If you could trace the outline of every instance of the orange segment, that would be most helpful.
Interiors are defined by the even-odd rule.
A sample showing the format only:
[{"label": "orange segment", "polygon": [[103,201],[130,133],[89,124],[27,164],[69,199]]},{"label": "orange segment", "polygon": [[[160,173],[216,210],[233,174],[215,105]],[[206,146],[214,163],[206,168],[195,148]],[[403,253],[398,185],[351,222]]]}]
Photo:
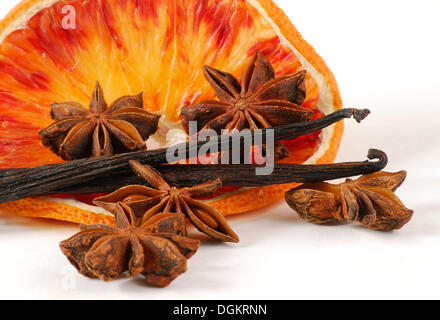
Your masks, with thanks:
[{"label": "orange segment", "polygon": [[151,111],[163,111],[167,103],[167,96],[170,90],[170,76],[173,70],[176,49],[174,32],[176,27],[175,13],[176,9],[174,0],[149,1],[134,1],[100,0],[101,11],[94,14],[102,16],[105,21],[106,27],[115,47],[114,51],[119,60],[116,65],[123,73],[130,91],[135,92],[143,91],[145,103]]},{"label": "orange segment", "polygon": [[[216,96],[202,75],[202,66],[207,65],[230,72],[239,78],[249,58],[258,50],[267,56],[274,66],[277,76],[295,72],[304,67],[308,72],[306,83],[307,95],[304,107],[314,110],[315,119],[341,108],[341,101],[334,77],[323,61],[303,39],[282,11],[269,0],[27,0],[9,14],[0,24],[0,168],[19,167],[32,167],[62,161],[39,143],[38,131],[52,123],[49,110],[51,103],[72,100],[87,106],[94,85],[97,80],[102,84],[108,102],[122,95],[144,93],[144,103],[147,109],[163,114],[170,122],[179,122],[181,107],[211,98]],[[284,163],[321,163],[334,161],[344,126],[338,124],[321,132],[285,142],[293,154]],[[280,199],[288,186],[273,186],[225,193],[210,201],[225,214],[239,213],[262,207]],[[72,219],[60,211],[71,212],[72,203],[67,207],[59,202],[49,204],[50,211],[44,213],[39,209],[46,200],[41,197],[0,205],[2,209],[26,215],[52,217],[63,220],[87,221],[89,212],[78,211]],[[66,4],[75,10],[75,29],[66,29]],[[165,136],[167,127],[159,129]]]}]

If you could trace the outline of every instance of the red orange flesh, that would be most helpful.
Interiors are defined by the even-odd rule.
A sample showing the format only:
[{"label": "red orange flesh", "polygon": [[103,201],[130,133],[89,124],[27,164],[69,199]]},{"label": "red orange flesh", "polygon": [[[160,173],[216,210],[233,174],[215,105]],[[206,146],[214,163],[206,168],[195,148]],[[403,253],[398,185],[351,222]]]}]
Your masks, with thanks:
[{"label": "red orange flesh", "polygon": [[[50,124],[50,106],[52,102],[75,101],[87,106],[96,80],[101,83],[109,102],[123,95],[144,92],[145,109],[163,114],[171,121],[179,121],[181,107],[215,97],[214,93],[203,77],[202,66],[207,65],[230,72],[239,77],[249,59],[258,49],[267,56],[275,68],[277,76],[295,72],[303,67],[304,58],[308,63],[307,68],[312,68],[322,77],[320,87],[310,72],[307,77],[307,96],[304,106],[314,111],[316,119],[325,113],[319,105],[321,91],[324,87],[332,96],[331,105],[325,107],[328,112],[341,108],[341,101],[334,77],[323,61],[302,38],[281,10],[269,0],[77,0],[54,1],[47,7],[35,9],[42,1],[26,0],[0,23],[0,35],[20,20],[23,25],[5,36],[0,46],[0,168],[21,167],[33,167],[63,161],[41,145],[38,131]],[[261,207],[280,199],[288,186],[275,186],[230,193],[212,201],[226,215]],[[317,151],[322,142],[320,132],[285,143],[293,153],[288,163],[303,163]],[[326,151],[315,162],[330,162],[334,159],[342,133],[342,125],[337,125]],[[76,9],[75,29],[65,29],[66,4]],[[11,203],[0,207],[11,211]]]}]

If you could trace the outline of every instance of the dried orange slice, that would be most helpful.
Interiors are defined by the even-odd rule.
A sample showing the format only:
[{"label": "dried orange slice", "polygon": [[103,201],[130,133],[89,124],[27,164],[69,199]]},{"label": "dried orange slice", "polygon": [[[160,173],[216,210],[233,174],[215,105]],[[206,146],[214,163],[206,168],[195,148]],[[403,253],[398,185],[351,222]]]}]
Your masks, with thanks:
[{"label": "dried orange slice", "polygon": [[[274,66],[278,76],[304,68],[308,71],[307,82],[307,96],[304,106],[314,111],[317,118],[341,108],[341,101],[335,79],[323,60],[301,36],[283,12],[270,0],[26,0],[10,13],[0,24],[0,168],[31,167],[63,161],[40,144],[38,130],[51,124],[49,109],[52,102],[74,101],[87,105],[95,82],[100,81],[109,102],[123,95],[144,92],[144,104],[149,110],[163,114],[158,134],[149,141],[151,148],[183,141],[187,138],[179,122],[181,107],[215,97],[214,93],[202,75],[202,65],[209,65],[221,70],[228,70],[236,76],[240,75],[249,59],[258,49],[267,56]],[[23,215],[45,217],[82,223],[111,222],[107,214],[101,210],[74,199],[59,198],[31,198],[0,205],[0,209]],[[334,160],[343,133],[343,124],[337,124],[322,131],[285,143],[293,154],[286,161],[292,163],[328,163]],[[226,215],[244,212],[263,207],[282,198],[284,191],[293,185],[246,189],[226,189],[217,197],[209,201]]]}]

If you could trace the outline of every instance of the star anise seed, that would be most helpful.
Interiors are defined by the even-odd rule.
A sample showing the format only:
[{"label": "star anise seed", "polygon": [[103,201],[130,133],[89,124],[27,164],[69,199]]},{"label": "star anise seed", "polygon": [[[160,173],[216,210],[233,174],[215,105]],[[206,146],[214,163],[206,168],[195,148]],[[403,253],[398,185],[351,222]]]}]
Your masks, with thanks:
[{"label": "star anise seed", "polygon": [[406,178],[406,171],[394,173],[380,172],[364,176],[354,181],[349,179],[344,183],[337,185],[326,183],[319,183],[305,184],[286,193],[286,199],[288,203],[303,219],[316,224],[324,224],[344,221],[353,222],[358,222],[371,229],[387,231],[399,229],[409,222],[413,215],[413,211],[406,208],[400,200],[394,193]]},{"label": "star anise seed", "polygon": [[83,226],[82,231],[60,244],[61,250],[82,275],[109,281],[115,280],[126,276],[135,277],[141,274],[144,275],[148,284],[160,287],[167,286],[187,269],[187,259],[193,257],[201,242],[186,237],[185,219],[184,215],[168,214],[160,214],[145,221],[139,226],[131,209],[123,203],[115,205],[113,212],[115,216],[115,223],[114,228],[102,225],[88,226]]},{"label": "star anise seed", "polygon": [[123,96],[116,100],[108,107],[104,99],[102,88],[96,83],[91,102],[88,110],[76,102],[54,103],[51,108],[51,116],[56,122],[39,132],[43,145],[65,160],[71,160],[92,157],[98,157],[107,155],[146,150],[145,142],[149,136],[156,133],[160,116],[151,113],[143,110],[143,102],[142,93],[137,96]]},{"label": "star anise seed", "polygon": [[118,202],[122,202],[132,208],[137,217],[142,217],[145,222],[159,213],[173,213],[184,214],[199,231],[215,239],[227,242],[238,242],[239,238],[231,228],[223,215],[212,207],[202,202],[194,199],[199,198],[209,197],[222,187],[222,183],[219,179],[189,188],[184,188],[180,189],[170,186],[155,169],[149,166],[144,166],[136,161],[129,161],[135,173],[147,181],[153,188],[137,185],[124,187],[107,196],[99,197],[94,200],[94,204],[111,211]]},{"label": "star anise seed", "polygon": [[[306,98],[305,80],[307,72],[303,70],[291,75],[287,75],[275,78],[275,71],[266,56],[258,51],[246,68],[242,76],[241,85],[233,75],[220,71],[208,66],[203,67],[205,77],[216,93],[219,101],[203,101],[195,105],[187,106],[182,109],[183,125],[188,132],[190,121],[196,121],[198,126],[198,132],[208,129],[216,130],[219,135],[222,128],[231,131],[236,130],[240,131],[246,128],[253,130],[267,128],[300,122],[306,122],[311,120],[313,112],[301,106]],[[282,143],[278,143],[276,147],[277,160],[287,157],[289,153]]]}]

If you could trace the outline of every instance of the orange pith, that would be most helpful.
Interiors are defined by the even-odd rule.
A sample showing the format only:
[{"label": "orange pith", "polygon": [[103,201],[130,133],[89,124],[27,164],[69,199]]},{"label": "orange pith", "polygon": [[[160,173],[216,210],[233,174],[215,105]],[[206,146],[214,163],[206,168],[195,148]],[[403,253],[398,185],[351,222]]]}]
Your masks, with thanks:
[{"label": "orange pith", "polygon": [[[49,108],[52,102],[75,101],[87,105],[96,79],[101,83],[108,101],[112,101],[120,96],[143,91],[145,108],[162,114],[172,121],[179,121],[181,107],[206,99],[214,98],[215,94],[203,77],[202,68],[206,64],[222,70],[227,70],[238,77],[251,56],[258,50],[267,56],[275,67],[277,76],[295,72],[303,66],[292,46],[307,60],[322,77],[332,97],[332,105],[326,109],[333,111],[342,107],[335,79],[323,61],[301,37],[284,14],[269,0],[68,0],[56,2],[32,15],[30,8],[42,1],[26,0],[0,23],[0,33],[24,15],[23,27],[7,35],[0,46],[0,168],[31,167],[63,161],[41,145],[37,131],[51,123]],[[243,212],[262,207],[280,199],[288,186],[273,186],[262,188],[236,191],[211,200],[225,215]],[[92,213],[79,209],[72,213],[72,207],[38,198],[0,205],[0,209],[33,216],[42,216],[71,221],[89,223]],[[311,157],[321,146],[321,134],[315,133],[286,143],[293,155],[284,162],[302,163]],[[307,79],[307,96],[304,106],[315,111],[316,119],[325,113],[317,108],[321,90],[316,81],[309,73]],[[333,133],[328,148],[315,162],[333,162],[342,134],[342,124],[337,124]],[[76,29],[64,29],[67,4],[76,10]],[[280,28],[281,34],[275,29],[272,22]],[[63,209],[70,214],[62,215]],[[43,214],[41,208],[49,211]],[[49,203],[46,207],[40,203]]]}]

